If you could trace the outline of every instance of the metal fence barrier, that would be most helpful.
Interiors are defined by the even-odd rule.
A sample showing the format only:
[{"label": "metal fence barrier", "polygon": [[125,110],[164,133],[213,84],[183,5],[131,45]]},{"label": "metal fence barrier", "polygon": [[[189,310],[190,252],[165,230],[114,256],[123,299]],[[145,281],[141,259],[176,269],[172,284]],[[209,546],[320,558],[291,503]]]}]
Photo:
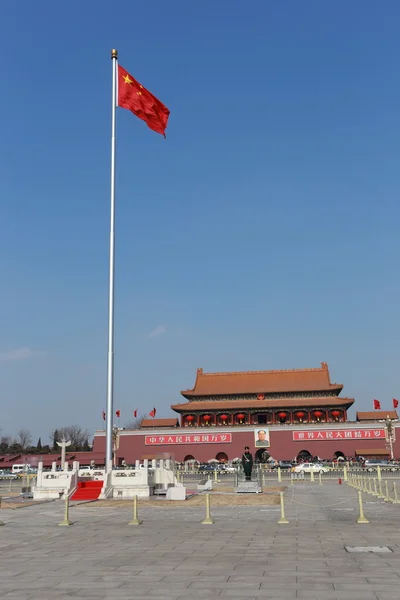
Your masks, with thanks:
[{"label": "metal fence barrier", "polygon": [[[309,482],[319,482],[319,472],[316,468],[313,472],[296,472],[290,469],[267,468],[256,464],[252,473],[252,481],[257,481],[260,486],[271,485],[272,483]],[[236,486],[245,479],[243,469],[240,467],[233,472],[220,470],[214,470],[183,472],[182,470],[179,474],[180,481],[185,484],[195,483],[201,479],[209,479],[216,482],[230,484]],[[378,470],[375,468],[371,469],[355,466],[345,468],[330,468],[321,472],[321,480],[339,480],[346,481],[350,475],[361,475],[368,478],[373,478],[378,476]],[[393,480],[400,480],[400,469],[390,467],[380,467],[380,471],[382,478]]]}]

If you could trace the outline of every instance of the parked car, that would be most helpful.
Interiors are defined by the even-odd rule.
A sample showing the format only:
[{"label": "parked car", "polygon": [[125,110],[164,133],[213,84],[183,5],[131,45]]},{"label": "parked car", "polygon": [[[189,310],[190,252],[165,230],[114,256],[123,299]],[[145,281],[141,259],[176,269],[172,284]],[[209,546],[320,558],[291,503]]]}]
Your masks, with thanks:
[{"label": "parked car", "polygon": [[319,473],[325,473],[329,471],[327,467],[320,463],[300,463],[294,468],[294,472],[297,473],[309,473],[313,472],[318,474]]},{"label": "parked car", "polygon": [[209,463],[211,464],[201,465],[199,468],[199,472],[222,471],[225,470],[225,465],[224,465],[217,463]]},{"label": "parked car", "polygon": [[389,470],[393,471],[397,471],[400,467],[396,464],[388,461],[377,459],[367,459],[362,463],[362,467],[366,469],[367,471],[371,472],[377,470],[378,467]]},{"label": "parked car", "polygon": [[293,465],[293,463],[288,461],[280,461],[277,463],[273,464],[271,468],[273,469],[277,469],[278,467],[283,470],[288,470],[292,469]]},{"label": "parked car", "polygon": [[233,465],[226,465],[225,463],[223,470],[230,473],[235,473],[237,471],[237,467],[236,467]]},{"label": "parked car", "polygon": [[0,480],[4,480],[17,479],[17,474],[13,473],[9,472],[11,471],[0,470]]}]

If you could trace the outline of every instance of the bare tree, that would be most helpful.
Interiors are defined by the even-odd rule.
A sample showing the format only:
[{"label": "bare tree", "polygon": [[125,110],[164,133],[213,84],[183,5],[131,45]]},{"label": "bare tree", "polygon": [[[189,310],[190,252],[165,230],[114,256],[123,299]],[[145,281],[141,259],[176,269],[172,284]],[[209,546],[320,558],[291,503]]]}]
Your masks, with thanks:
[{"label": "bare tree", "polygon": [[142,423],[145,417],[140,415],[139,416],[130,421],[125,424],[125,429],[129,429],[132,430],[136,429],[140,429]]},{"label": "bare tree", "polygon": [[51,441],[61,441],[64,437],[67,441],[71,441],[70,449],[75,451],[84,449],[88,446],[88,442],[90,434],[88,430],[84,429],[77,425],[68,425],[70,426],[59,427],[51,432],[50,437]]},{"label": "bare tree", "polygon": [[20,445],[22,449],[26,449],[28,447],[32,444],[32,436],[30,432],[26,429],[22,428],[17,432],[16,437],[16,442]]},{"label": "bare tree", "polygon": [[0,441],[0,443],[5,444],[8,446],[10,446],[13,442],[12,436],[8,435],[4,435],[6,436],[1,436]]}]

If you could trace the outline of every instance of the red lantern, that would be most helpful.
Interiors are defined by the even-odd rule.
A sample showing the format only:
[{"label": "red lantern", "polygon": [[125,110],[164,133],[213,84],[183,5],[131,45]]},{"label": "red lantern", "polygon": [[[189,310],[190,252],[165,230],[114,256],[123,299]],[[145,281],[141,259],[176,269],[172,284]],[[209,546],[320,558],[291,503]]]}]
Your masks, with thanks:
[{"label": "red lantern", "polygon": [[209,415],[205,415],[204,414],[203,419],[205,422],[209,422],[211,420],[211,416]]},{"label": "red lantern", "polygon": [[324,415],[323,414],[321,411],[317,410],[313,412],[315,413],[314,414],[316,418],[320,418]]},{"label": "red lantern", "polygon": [[189,415],[186,417],[186,421],[191,422],[195,421],[194,420],[194,416],[193,415]]},{"label": "red lantern", "polygon": [[239,420],[243,420],[245,417],[245,415],[241,413],[240,412],[237,416],[237,417]]},{"label": "red lantern", "polygon": [[224,414],[222,414],[221,416],[220,414],[220,419],[224,421],[226,421],[228,419],[228,415]]},{"label": "red lantern", "polygon": [[257,397],[258,400],[264,400],[265,398],[264,394],[258,394]]},{"label": "red lantern", "polygon": [[339,410],[334,410],[332,411],[332,415],[334,418],[338,418],[340,415],[341,414]]},{"label": "red lantern", "polygon": [[286,419],[287,415],[286,412],[280,412],[278,415],[280,419]]},{"label": "red lantern", "polygon": [[296,413],[296,416],[300,419],[304,418],[305,417],[305,413],[301,411],[300,411]]}]

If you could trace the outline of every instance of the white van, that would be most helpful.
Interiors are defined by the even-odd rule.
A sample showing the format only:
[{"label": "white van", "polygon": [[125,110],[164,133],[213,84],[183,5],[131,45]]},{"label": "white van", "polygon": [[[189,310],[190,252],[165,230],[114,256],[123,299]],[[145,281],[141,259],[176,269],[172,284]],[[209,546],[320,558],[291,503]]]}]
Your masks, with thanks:
[{"label": "white van", "polygon": [[12,466],[11,473],[16,474],[23,473],[29,469],[30,467],[30,465],[20,464],[13,464]]}]

